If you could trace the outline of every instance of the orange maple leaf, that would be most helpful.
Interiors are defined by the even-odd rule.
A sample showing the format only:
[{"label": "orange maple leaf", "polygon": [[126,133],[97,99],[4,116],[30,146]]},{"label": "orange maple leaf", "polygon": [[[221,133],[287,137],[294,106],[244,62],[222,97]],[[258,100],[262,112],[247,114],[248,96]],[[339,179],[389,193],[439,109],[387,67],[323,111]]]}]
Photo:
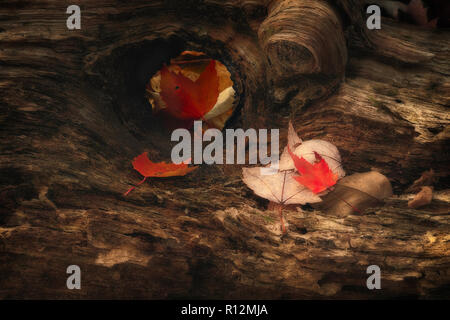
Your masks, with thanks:
[{"label": "orange maple leaf", "polygon": [[329,168],[325,160],[316,152],[314,152],[317,162],[313,164],[310,163],[302,157],[301,159],[293,153],[288,146],[288,151],[294,162],[295,167],[301,175],[292,177],[297,181],[309,189],[314,193],[317,194],[323,191],[336,184],[338,178],[337,174],[333,173]]},{"label": "orange maple leaf", "polygon": [[140,173],[145,178],[135,186],[129,189],[124,195],[128,195],[135,187],[145,182],[148,177],[164,177],[179,176],[183,176],[192,171],[198,167],[188,167],[188,165],[184,163],[178,164],[161,162],[157,163],[152,162],[148,157],[147,152],[145,152],[135,158],[132,163],[134,169]]},{"label": "orange maple leaf", "polygon": [[195,82],[181,74],[174,73],[165,66],[161,69],[161,81],[160,83],[161,91],[160,95],[167,106],[167,111],[173,116],[180,119],[184,119],[195,120],[200,119],[213,108],[219,95],[219,80],[215,66],[215,61],[211,60],[209,64]]}]

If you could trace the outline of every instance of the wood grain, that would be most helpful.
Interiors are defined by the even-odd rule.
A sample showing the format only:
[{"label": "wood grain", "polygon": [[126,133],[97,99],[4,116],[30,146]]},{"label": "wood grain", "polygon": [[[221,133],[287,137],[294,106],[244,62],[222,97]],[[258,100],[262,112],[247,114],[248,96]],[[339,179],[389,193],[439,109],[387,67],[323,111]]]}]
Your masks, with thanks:
[{"label": "wood grain", "polygon": [[[407,199],[392,199],[383,206],[343,217],[328,216],[318,211],[287,211],[288,234],[280,235],[277,213],[266,210],[267,203],[254,195],[241,181],[241,166],[203,166],[185,178],[151,179],[125,198],[122,194],[142,177],[131,169],[131,159],[146,150],[154,161],[170,159],[170,133],[153,114],[145,96],[145,83],[163,64],[186,49],[202,51],[223,62],[230,71],[237,95],[237,110],[227,127],[281,128],[283,147],[289,118],[303,139],[318,138],[330,140],[340,149],[347,172],[363,172],[375,168],[390,178],[395,193],[400,194],[425,171],[434,168],[436,192],[449,188],[449,32],[426,30],[384,19],[382,31],[366,32],[362,1],[258,1],[254,0],[156,1],[79,0],[82,13],[82,30],[69,31],[66,27],[66,3],[57,0],[31,1],[3,0],[0,9],[0,299],[25,298],[369,298],[419,298],[450,297],[449,197],[417,210],[407,209]],[[382,269],[382,290],[374,292],[366,289],[366,268],[375,263]],[[66,268],[75,263],[82,269],[82,290],[66,290]]]}]

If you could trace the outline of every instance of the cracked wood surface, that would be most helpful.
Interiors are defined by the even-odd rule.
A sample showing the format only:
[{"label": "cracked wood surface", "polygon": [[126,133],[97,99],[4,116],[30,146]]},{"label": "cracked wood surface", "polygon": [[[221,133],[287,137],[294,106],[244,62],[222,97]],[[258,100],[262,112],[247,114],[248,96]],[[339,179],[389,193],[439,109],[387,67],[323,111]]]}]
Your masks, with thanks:
[{"label": "cracked wood surface", "polygon": [[[286,1],[274,7],[267,1],[205,1],[194,10],[190,1],[82,1],[82,29],[79,33],[65,30],[65,5],[55,0],[29,3],[7,0],[0,7],[0,124],[0,298],[385,298],[394,297],[429,298],[450,296],[450,227],[448,187],[449,137],[449,32],[431,31],[383,19],[383,29],[372,33],[365,31],[361,1],[320,2],[320,11],[308,1]],[[420,210],[408,209],[405,197],[390,198],[384,206],[337,218],[314,210],[286,210],[287,235],[280,234],[277,213],[267,210],[267,202],[258,198],[241,182],[241,166],[203,166],[184,178],[150,179],[127,197],[121,195],[141,178],[131,167],[131,159],[146,150],[153,161],[167,160],[170,154],[169,134],[153,116],[144,96],[144,84],[162,64],[185,48],[203,50],[222,61],[231,72],[238,98],[238,110],[229,123],[229,127],[280,128],[283,147],[289,118],[303,139],[320,138],[333,142],[340,150],[347,173],[379,170],[391,180],[396,194],[400,194],[426,170],[433,168],[438,179],[434,189],[445,194]],[[366,290],[366,268],[375,263],[382,269],[382,291]],[[66,268],[75,263],[82,269],[82,290],[66,290]],[[307,48],[300,38],[334,36],[331,50],[319,45]],[[292,25],[290,15],[303,16],[307,7],[326,16]],[[298,63],[287,64],[291,50],[298,50]],[[325,31],[339,23],[343,30]],[[289,38],[289,27],[299,38]],[[332,59],[326,60],[327,50],[334,53]],[[342,47],[341,32],[348,48]]]}]

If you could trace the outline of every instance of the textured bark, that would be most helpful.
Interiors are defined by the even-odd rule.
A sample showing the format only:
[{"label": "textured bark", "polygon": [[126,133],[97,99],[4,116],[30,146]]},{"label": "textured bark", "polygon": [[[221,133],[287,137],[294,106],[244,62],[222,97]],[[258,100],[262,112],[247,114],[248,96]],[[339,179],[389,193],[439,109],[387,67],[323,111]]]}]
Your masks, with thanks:
[{"label": "textured bark", "polygon": [[[0,154],[0,298],[325,298],[450,297],[450,222],[447,189],[449,154],[449,32],[425,30],[383,19],[381,31],[365,31],[364,11],[361,1],[260,0],[150,1],[81,1],[82,30],[69,31],[66,27],[66,5],[58,0],[29,2],[5,0],[0,7]],[[241,181],[240,166],[203,166],[186,177],[150,180],[126,197],[121,194],[142,178],[129,165],[132,158],[146,150],[153,160],[167,160],[171,154],[170,133],[154,117],[144,95],[145,82],[166,62],[186,49],[203,51],[223,62],[230,71],[238,97],[236,112],[227,127],[280,128],[284,138],[290,117],[303,140],[314,137],[330,140],[340,149],[347,173],[362,172],[375,167],[390,179],[398,195],[424,171],[433,168],[437,179],[435,190],[443,196],[420,210],[407,209],[407,197],[391,198],[386,205],[344,217],[328,216],[318,211],[286,211],[288,234],[280,234],[277,213],[265,209],[268,203],[256,197]],[[378,264],[382,271],[382,290],[368,290],[365,286],[367,265]],[[82,271],[82,290],[66,290],[66,266],[78,264]]]}]

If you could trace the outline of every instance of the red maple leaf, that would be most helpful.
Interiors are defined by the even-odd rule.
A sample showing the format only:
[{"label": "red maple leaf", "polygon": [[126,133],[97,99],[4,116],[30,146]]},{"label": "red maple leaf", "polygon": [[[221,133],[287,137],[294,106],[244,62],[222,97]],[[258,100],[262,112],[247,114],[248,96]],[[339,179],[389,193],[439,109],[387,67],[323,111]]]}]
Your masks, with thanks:
[{"label": "red maple leaf", "polygon": [[164,177],[179,176],[183,176],[192,171],[198,167],[188,167],[188,165],[184,163],[178,164],[161,162],[157,163],[152,162],[148,157],[147,152],[145,152],[133,159],[132,164],[135,170],[139,172],[145,178],[140,182],[136,186],[129,189],[124,195],[128,195],[135,187],[145,182],[148,177]]},{"label": "red maple leaf", "polygon": [[322,157],[316,152],[314,152],[317,161],[313,164],[310,163],[302,157],[301,159],[293,153],[288,146],[288,151],[294,162],[295,167],[301,175],[292,177],[297,181],[309,189],[314,193],[317,194],[323,191],[336,184],[338,176],[329,169],[328,165]]},{"label": "red maple leaf", "polygon": [[215,66],[215,61],[211,60],[209,64],[195,82],[181,74],[174,73],[165,66],[161,69],[161,81],[160,83],[161,91],[160,95],[167,106],[167,111],[173,116],[179,119],[188,120],[195,120],[200,119],[213,108],[219,95],[219,80]]}]

